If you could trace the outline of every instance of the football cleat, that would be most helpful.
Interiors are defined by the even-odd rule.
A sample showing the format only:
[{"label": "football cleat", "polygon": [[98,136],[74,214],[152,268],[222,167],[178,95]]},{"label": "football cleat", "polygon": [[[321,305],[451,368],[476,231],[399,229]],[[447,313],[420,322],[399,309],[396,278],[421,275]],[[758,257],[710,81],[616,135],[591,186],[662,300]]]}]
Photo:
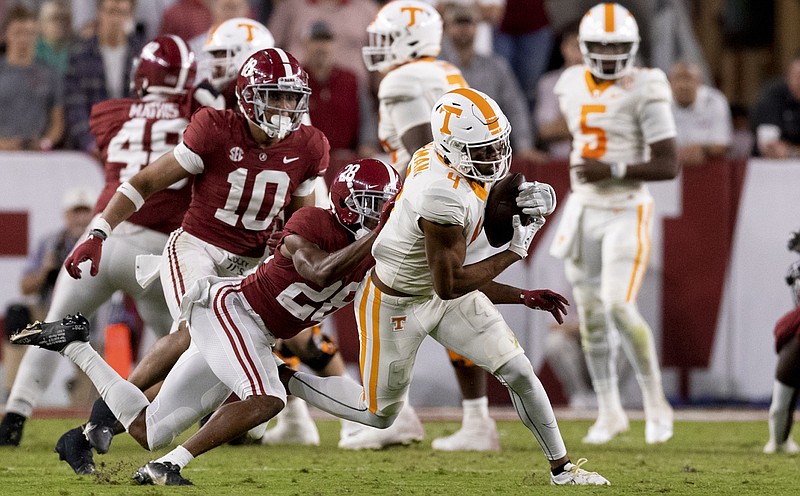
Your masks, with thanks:
[{"label": "football cleat", "polygon": [[551,473],[551,485],[611,485],[609,481],[602,476],[595,472],[590,472],[580,467],[587,462],[587,458],[581,458],[574,464],[569,462],[564,466],[564,471],[556,475]]},{"label": "football cleat", "polygon": [[0,424],[0,446],[18,446],[20,444],[26,417],[12,412],[7,412]]},{"label": "football cleat", "polygon": [[605,444],[619,434],[625,432],[629,429],[629,422],[623,411],[618,413],[610,415],[603,415],[599,416],[597,421],[591,426],[587,434],[581,441],[586,444]]},{"label": "football cleat", "polygon": [[297,399],[289,401],[286,407],[276,416],[276,426],[264,432],[261,438],[261,444],[270,445],[283,444],[317,446],[320,444],[320,438],[317,426],[310,415],[307,405],[303,400]]},{"label": "football cleat", "polygon": [[768,443],[763,447],[763,452],[767,454],[782,453],[796,453],[800,452],[800,446],[790,437],[783,443],[776,443],[774,440],[770,439]]},{"label": "football cleat", "polygon": [[89,321],[79,313],[73,316],[69,315],[60,321],[51,323],[37,321],[11,336],[10,340],[13,344],[24,345],[34,345],[51,351],[62,352],[69,343],[79,341],[88,342],[90,331]]},{"label": "football cleat", "polygon": [[661,407],[651,418],[646,418],[645,427],[645,440],[647,444],[658,444],[666,442],[673,437],[673,412],[670,406]]},{"label": "football cleat", "polygon": [[450,436],[442,437],[433,440],[432,446],[433,450],[446,451],[500,451],[500,443],[495,421],[490,418],[486,418],[464,424],[460,429]]},{"label": "football cleat", "polygon": [[179,467],[169,462],[158,462],[152,461],[137,470],[133,477],[136,482],[141,485],[187,486],[188,485],[193,485],[192,482],[182,476]]},{"label": "football cleat", "polygon": [[405,405],[392,425],[385,429],[379,429],[372,427],[366,427],[357,431],[350,436],[341,438],[338,447],[342,449],[358,450],[365,449],[377,450],[394,445],[407,445],[424,440],[425,431],[423,426],[411,405]]},{"label": "football cleat", "polygon": [[106,426],[97,425],[91,422],[88,422],[83,429],[83,434],[93,448],[100,454],[104,454],[108,452],[114,435],[113,430]]},{"label": "football cleat", "polygon": [[97,471],[94,463],[90,444],[85,436],[83,427],[76,427],[63,434],[59,439],[55,447],[55,452],[59,454],[59,459],[67,462],[77,475],[92,475]]}]

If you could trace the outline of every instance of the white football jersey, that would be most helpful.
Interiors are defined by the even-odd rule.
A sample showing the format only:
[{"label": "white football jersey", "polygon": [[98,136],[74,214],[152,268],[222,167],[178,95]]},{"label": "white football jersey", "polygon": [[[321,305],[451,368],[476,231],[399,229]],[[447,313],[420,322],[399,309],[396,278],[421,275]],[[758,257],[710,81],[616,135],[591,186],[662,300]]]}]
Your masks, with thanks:
[{"label": "white football jersey", "polygon": [[378,134],[384,149],[390,156],[392,166],[400,172],[408,166],[412,151],[406,150],[400,138],[408,130],[421,124],[429,124],[431,110],[436,101],[446,92],[454,89],[468,86],[459,69],[455,66],[447,62],[425,57],[395,68],[386,74],[379,86],[379,121]]},{"label": "white football jersey", "polygon": [[[606,81],[597,85],[587,67],[580,65],[567,68],[558,80],[554,90],[573,139],[570,160],[571,165],[583,163],[583,158],[590,158],[610,163],[623,162],[629,164],[649,161],[650,155],[648,144],[677,136],[671,109],[672,93],[665,74],[659,69],[634,69],[631,74],[615,81]],[[573,192],[587,199],[596,199],[604,203],[612,197],[623,199],[638,191],[646,191],[642,182],[623,179],[611,179],[589,184],[580,184],[573,175],[571,179]]]},{"label": "white football jersey", "polygon": [[446,165],[429,144],[416,152],[413,157],[402,189],[389,220],[378,236],[372,249],[372,254],[376,261],[375,271],[379,279],[397,291],[419,296],[428,296],[434,293],[432,279],[426,256],[424,236],[419,224],[420,217],[435,223],[462,226],[468,245],[477,239],[482,230],[484,206],[488,191],[481,183],[470,181],[454,169]]}]

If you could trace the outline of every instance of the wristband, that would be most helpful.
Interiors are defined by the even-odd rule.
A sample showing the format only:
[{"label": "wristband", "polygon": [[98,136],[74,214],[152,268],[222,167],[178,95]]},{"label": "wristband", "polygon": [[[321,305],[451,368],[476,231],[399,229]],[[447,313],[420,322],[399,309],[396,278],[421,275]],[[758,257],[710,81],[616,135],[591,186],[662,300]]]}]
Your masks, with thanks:
[{"label": "wristband", "polygon": [[88,233],[104,240],[111,234],[113,229],[107,221],[101,216],[98,216],[93,219],[89,225],[90,233]]},{"label": "wristband", "polygon": [[623,162],[610,163],[610,168],[611,176],[617,179],[622,179],[625,177],[627,170],[627,164]]},{"label": "wristband", "polygon": [[137,212],[143,205],[145,201],[140,192],[128,182],[124,182],[118,187],[116,191],[120,193],[130,200],[134,205]]}]

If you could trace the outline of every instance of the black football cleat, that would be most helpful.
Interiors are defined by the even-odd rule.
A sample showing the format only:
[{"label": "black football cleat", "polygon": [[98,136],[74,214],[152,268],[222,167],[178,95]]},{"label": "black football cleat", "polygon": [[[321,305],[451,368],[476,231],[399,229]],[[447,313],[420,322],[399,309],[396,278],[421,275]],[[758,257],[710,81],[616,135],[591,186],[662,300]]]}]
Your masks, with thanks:
[{"label": "black football cleat", "polygon": [[61,352],[69,343],[79,341],[88,342],[90,331],[89,321],[79,313],[74,316],[70,315],[57,322],[35,322],[10,337],[10,341],[14,344],[27,345],[33,345],[52,351]]},{"label": "black football cleat", "polygon": [[88,422],[83,429],[83,434],[88,441],[91,447],[95,449],[98,454],[104,454],[108,452],[114,435],[113,430],[106,426],[101,426]]},{"label": "black football cleat", "polygon": [[0,423],[0,446],[18,446],[20,444],[26,417],[12,412],[7,412]]},{"label": "black football cleat", "polygon": [[54,450],[59,454],[60,460],[66,461],[77,475],[91,475],[95,474],[96,470],[92,455],[91,446],[83,433],[83,426],[69,430],[59,438]]},{"label": "black football cleat", "polygon": [[163,463],[151,461],[137,470],[133,477],[136,482],[141,485],[187,486],[188,485],[193,485],[192,482],[184,478],[180,473],[180,469],[178,466],[168,462]]}]

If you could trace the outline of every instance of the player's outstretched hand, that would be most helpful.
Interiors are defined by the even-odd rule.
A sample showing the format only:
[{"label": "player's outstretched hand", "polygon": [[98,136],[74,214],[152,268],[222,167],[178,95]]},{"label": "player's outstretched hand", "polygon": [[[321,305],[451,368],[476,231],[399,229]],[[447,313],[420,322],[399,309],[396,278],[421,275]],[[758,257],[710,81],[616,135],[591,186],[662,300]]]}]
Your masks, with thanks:
[{"label": "player's outstretched hand", "polygon": [[545,223],[545,218],[541,216],[533,216],[528,224],[523,224],[519,215],[514,215],[512,219],[513,235],[508,250],[513,252],[518,255],[523,259],[527,257],[529,248],[535,235]]},{"label": "player's outstretched hand", "polygon": [[542,310],[550,312],[559,324],[563,324],[564,320],[563,316],[567,314],[566,308],[569,304],[568,299],[553,291],[544,289],[542,290],[523,290],[521,296],[524,305],[532,309]]},{"label": "player's outstretched hand", "polygon": [[78,265],[87,260],[91,261],[90,276],[96,276],[99,270],[102,251],[103,238],[90,234],[88,238],[75,248],[65,261],[65,267],[69,275],[76,279],[80,279],[82,272]]},{"label": "player's outstretched hand", "polygon": [[532,182],[524,182],[518,187],[519,193],[516,199],[517,206],[523,208],[523,213],[533,216],[546,216],[551,214],[556,208],[556,195],[554,190],[548,183]]}]

